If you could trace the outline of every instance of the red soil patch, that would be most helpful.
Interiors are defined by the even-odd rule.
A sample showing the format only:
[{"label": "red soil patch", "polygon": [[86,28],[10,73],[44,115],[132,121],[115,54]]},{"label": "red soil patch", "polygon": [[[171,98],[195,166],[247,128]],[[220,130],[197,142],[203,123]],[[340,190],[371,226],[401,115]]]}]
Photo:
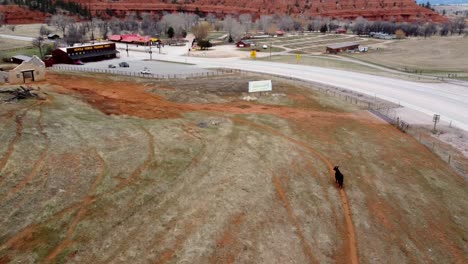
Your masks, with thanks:
[{"label": "red soil patch", "polygon": [[241,249],[241,243],[237,235],[245,221],[245,216],[243,213],[239,213],[234,215],[231,220],[228,224],[223,233],[216,242],[216,248],[214,253],[210,260],[211,263],[235,263],[236,257],[240,253]]},{"label": "red soil patch", "polygon": [[[327,119],[341,117],[354,118],[354,114],[344,113],[319,112],[306,109],[300,109],[281,106],[272,106],[260,105],[242,102],[223,104],[181,104],[167,101],[163,97],[147,92],[145,87],[141,84],[128,82],[120,82],[108,80],[104,81],[96,81],[96,79],[79,76],[69,76],[65,78],[59,75],[48,74],[48,82],[58,86],[55,90],[65,94],[69,93],[81,96],[89,103],[106,114],[129,115],[144,118],[178,118],[183,112],[198,111],[204,111],[216,113],[255,114],[270,114],[295,120],[305,120],[315,118]],[[345,251],[350,263],[358,263],[356,236],[351,217],[351,211],[345,189],[340,189],[339,193],[343,206],[345,219],[347,247]],[[334,178],[333,166],[330,160],[304,142],[287,136],[272,128],[233,117],[233,121],[250,125],[286,139],[291,142],[305,148],[323,162],[328,168],[331,178]],[[292,214],[291,208],[278,179],[274,179],[274,183],[277,188],[279,197],[290,215],[291,222],[298,226],[297,220]],[[301,240],[305,252],[311,262],[317,263],[308,244],[299,230],[298,235]],[[172,258],[175,250],[170,248],[162,254],[156,263],[163,263]]]},{"label": "red soil patch", "polygon": [[272,106],[260,105],[244,102],[236,102],[224,104],[183,104],[167,101],[163,97],[147,92],[145,87],[140,84],[128,82],[119,82],[115,81],[97,82],[95,78],[91,78],[71,76],[64,78],[58,75],[48,74],[48,82],[61,87],[55,87],[56,91],[65,94],[77,94],[81,96],[89,103],[102,112],[109,115],[126,115],[149,119],[170,118],[178,118],[182,113],[194,111],[218,112],[238,114],[271,114],[286,118],[291,118],[298,119],[338,117],[353,117],[353,114],[345,113],[331,113],[315,111],[307,109],[301,109],[282,106]]}]

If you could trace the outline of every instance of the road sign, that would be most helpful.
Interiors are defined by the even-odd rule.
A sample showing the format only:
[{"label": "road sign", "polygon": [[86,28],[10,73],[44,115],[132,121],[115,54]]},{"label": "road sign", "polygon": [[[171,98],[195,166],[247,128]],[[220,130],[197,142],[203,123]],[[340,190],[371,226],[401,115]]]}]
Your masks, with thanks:
[{"label": "road sign", "polygon": [[271,80],[264,80],[262,81],[250,81],[249,83],[249,87],[248,91],[251,92],[259,92],[268,91],[272,91],[272,84]]},{"label": "road sign", "polygon": [[251,53],[251,58],[254,59],[256,58],[256,50],[252,50]]}]

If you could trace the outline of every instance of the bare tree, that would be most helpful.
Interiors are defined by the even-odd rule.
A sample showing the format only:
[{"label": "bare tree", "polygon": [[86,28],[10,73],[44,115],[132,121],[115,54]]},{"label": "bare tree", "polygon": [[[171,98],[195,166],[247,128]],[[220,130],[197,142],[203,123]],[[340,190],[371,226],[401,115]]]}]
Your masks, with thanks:
[{"label": "bare tree", "polygon": [[242,25],[246,34],[249,32],[252,27],[252,18],[251,14],[241,14],[239,17],[240,24]]},{"label": "bare tree", "polygon": [[453,27],[456,33],[458,33],[460,35],[464,32],[465,26],[465,18],[460,16],[459,16],[455,18],[453,22]]},{"label": "bare tree", "polygon": [[290,31],[294,29],[294,22],[292,18],[288,15],[284,15],[279,21],[279,28],[282,30],[286,31]]},{"label": "bare tree", "polygon": [[276,34],[276,32],[278,29],[278,28],[275,24],[271,24],[267,30],[266,33],[267,33],[272,36]]},{"label": "bare tree", "polygon": [[67,34],[65,40],[66,41],[68,45],[72,46],[73,44],[83,42],[85,36],[84,31],[85,31],[83,27],[75,24],[72,24],[68,26],[68,29]]},{"label": "bare tree", "polygon": [[130,12],[132,13],[128,14],[122,24],[123,28],[124,29],[131,32],[137,32],[139,27],[137,20],[137,14],[134,12]]},{"label": "bare tree", "polygon": [[183,23],[183,28],[182,26],[183,31],[188,32],[191,28],[197,24],[198,24],[199,16],[194,14],[183,13],[179,15],[182,17]]},{"label": "bare tree", "polygon": [[165,14],[161,22],[163,23],[162,25],[165,29],[166,30],[163,32],[167,32],[168,28],[171,27],[174,29],[176,37],[182,35],[182,31],[184,30],[184,24],[185,22],[183,17],[179,14]]},{"label": "bare tree", "polygon": [[234,24],[236,21],[231,15],[228,15],[224,17],[223,24],[223,30],[226,31],[231,37],[232,33]]},{"label": "bare tree", "polygon": [[118,18],[114,17],[109,21],[109,28],[113,35],[114,34],[120,34],[122,30],[122,24],[120,20]]},{"label": "bare tree", "polygon": [[46,26],[42,25],[41,26],[39,32],[40,36],[44,36],[50,34],[51,32]]},{"label": "bare tree", "polygon": [[2,27],[4,23],[5,17],[5,16],[1,11],[0,14],[0,27]]},{"label": "bare tree", "polygon": [[360,17],[356,19],[354,25],[352,29],[353,33],[357,34],[358,35],[367,34],[368,32],[369,25],[369,21],[361,17]]},{"label": "bare tree", "polygon": [[102,20],[97,18],[93,18],[94,24],[98,29],[100,34],[101,38],[106,39],[107,39],[107,35],[109,32],[109,21],[105,20]]},{"label": "bare tree", "polygon": [[40,57],[43,58],[42,45],[43,47],[44,38],[42,36],[38,36],[40,37],[35,38],[32,42],[33,47],[37,47],[38,48],[40,53]]},{"label": "bare tree", "polygon": [[157,23],[158,18],[149,13],[143,13],[142,15],[142,19],[140,23],[140,31],[145,35],[156,35],[158,25]]},{"label": "bare tree", "polygon": [[212,14],[214,13],[210,13],[206,15],[206,21],[211,24],[212,27],[215,26],[215,25],[218,20],[216,16],[217,15]]},{"label": "bare tree", "polygon": [[261,16],[257,22],[258,26],[259,29],[264,32],[267,32],[268,29],[272,23],[272,19],[273,20],[271,16]]},{"label": "bare tree", "polygon": [[74,19],[71,18],[60,14],[59,15],[55,15],[51,17],[50,22],[50,24],[54,26],[62,33],[63,37],[67,36],[66,35],[67,29],[73,22],[74,24]]},{"label": "bare tree", "polygon": [[192,27],[192,32],[197,39],[199,40],[203,40],[207,38],[209,30],[211,29],[211,25],[207,22],[202,22]]},{"label": "bare tree", "polygon": [[444,23],[441,28],[439,33],[440,33],[441,36],[447,36],[448,34],[451,30],[451,23]]}]

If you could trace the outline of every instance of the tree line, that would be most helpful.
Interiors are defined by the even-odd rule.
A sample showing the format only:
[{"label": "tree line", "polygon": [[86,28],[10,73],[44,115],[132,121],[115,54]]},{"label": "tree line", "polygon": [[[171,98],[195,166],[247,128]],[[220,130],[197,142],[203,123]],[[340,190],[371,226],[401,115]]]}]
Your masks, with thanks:
[{"label": "tree line", "polygon": [[[465,22],[463,17],[458,17],[442,24],[438,24],[430,22],[402,23],[387,21],[369,21],[363,18],[359,18],[353,21],[332,19],[324,17],[316,17],[280,15],[264,15],[255,20],[251,14],[242,14],[238,16],[227,15],[222,19],[213,14],[207,14],[204,18],[192,13],[167,13],[159,14],[130,12],[123,19],[115,17],[106,20],[95,18],[79,24],[75,24],[75,20],[71,17],[60,14],[51,17],[47,24],[55,26],[69,43],[86,41],[86,36],[105,39],[111,34],[132,33],[160,37],[183,38],[191,31],[199,41],[206,39],[209,31],[226,31],[230,42],[239,40],[251,32],[274,35],[280,30],[286,32],[319,31],[323,33],[332,32],[339,28],[343,28],[358,35],[367,35],[372,32],[380,32],[390,34],[398,32],[400,36],[422,36],[427,37],[437,34],[444,36],[452,34],[463,34],[465,30]],[[93,36],[88,36],[91,31]]]}]

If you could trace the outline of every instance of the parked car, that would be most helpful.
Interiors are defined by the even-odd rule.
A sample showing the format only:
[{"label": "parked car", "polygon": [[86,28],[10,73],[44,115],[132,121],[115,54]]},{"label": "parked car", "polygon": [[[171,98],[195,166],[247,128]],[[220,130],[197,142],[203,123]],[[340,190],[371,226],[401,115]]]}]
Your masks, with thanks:
[{"label": "parked car", "polygon": [[119,67],[129,67],[129,64],[126,62],[120,62],[119,65]]},{"label": "parked car", "polygon": [[140,73],[146,75],[151,75],[152,74],[149,69],[145,67]]},{"label": "parked car", "polygon": [[108,67],[109,68],[115,68],[117,67],[113,64],[109,64]]},{"label": "parked car", "polygon": [[77,60],[73,62],[75,63],[73,64],[78,65],[84,65],[84,64],[81,60]]}]

